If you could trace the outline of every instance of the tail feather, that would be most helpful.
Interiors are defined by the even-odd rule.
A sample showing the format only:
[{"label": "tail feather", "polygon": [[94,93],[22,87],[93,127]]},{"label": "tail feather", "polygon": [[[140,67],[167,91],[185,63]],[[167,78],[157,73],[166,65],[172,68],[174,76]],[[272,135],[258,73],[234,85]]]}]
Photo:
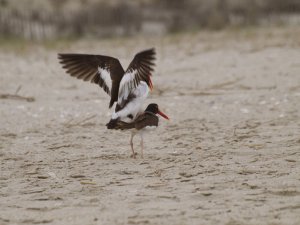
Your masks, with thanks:
[{"label": "tail feather", "polygon": [[135,128],[135,123],[125,123],[127,122],[120,121],[117,119],[112,119],[109,121],[110,122],[106,124],[107,128],[108,129],[125,130]]}]

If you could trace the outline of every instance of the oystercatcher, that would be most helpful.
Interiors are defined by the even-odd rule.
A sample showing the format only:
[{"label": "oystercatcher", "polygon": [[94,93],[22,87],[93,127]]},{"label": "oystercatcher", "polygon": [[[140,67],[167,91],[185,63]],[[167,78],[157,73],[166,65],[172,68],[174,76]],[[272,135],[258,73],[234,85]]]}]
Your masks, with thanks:
[{"label": "oystercatcher", "polygon": [[158,126],[158,122],[159,120],[158,116],[155,115],[158,114],[165,118],[165,119],[169,120],[168,116],[159,110],[158,106],[156,103],[153,103],[149,104],[144,112],[139,113],[135,120],[130,123],[127,123],[123,121],[119,120],[115,123],[114,127],[108,127],[108,129],[112,129],[129,130],[131,131],[130,144],[132,152],[132,156],[134,159],[136,154],[133,147],[133,138],[136,134],[140,134],[141,138],[141,158],[143,158],[144,143],[143,138],[143,134],[150,129],[155,128]]},{"label": "oystercatcher", "polygon": [[67,73],[74,77],[97,84],[110,96],[109,109],[113,106],[115,102],[117,103],[108,126],[112,126],[119,120],[126,122],[131,122],[135,119],[141,108],[144,101],[148,97],[149,89],[153,88],[152,82],[150,77],[152,75],[155,57],[155,49],[153,48],[137,53],[125,72],[118,59],[109,56],[99,55],[77,54],[57,54],[60,61]]},{"label": "oystercatcher", "polygon": [[110,121],[107,125],[107,129],[112,129],[131,130],[130,145],[135,159],[135,153],[133,147],[133,138],[138,132],[141,136],[141,152],[143,158],[143,134],[150,126],[154,127],[158,127],[158,118],[155,114],[159,114],[168,120],[168,117],[159,110],[157,104],[150,104],[144,112],[141,111],[142,104],[147,97],[149,92],[149,88],[153,88],[151,77],[153,70],[155,55],[155,51],[153,48],[137,53],[125,72],[123,69],[118,59],[109,56],[99,55],[77,54],[57,54],[60,61],[67,73],[74,77],[97,84],[111,97],[109,107],[110,109],[116,101],[115,109],[113,113]]}]

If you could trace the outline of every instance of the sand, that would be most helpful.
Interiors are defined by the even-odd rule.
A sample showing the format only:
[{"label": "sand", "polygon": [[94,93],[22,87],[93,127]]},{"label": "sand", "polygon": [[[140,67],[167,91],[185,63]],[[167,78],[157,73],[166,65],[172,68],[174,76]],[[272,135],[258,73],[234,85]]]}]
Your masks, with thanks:
[{"label": "sand", "polygon": [[[195,224],[257,225],[300,224],[300,52],[299,29],[276,28],[263,30],[208,32],[175,35],[167,37],[132,38],[97,41],[86,40],[50,46],[31,45],[22,50],[4,48],[0,53],[0,113],[0,225],[17,224],[170,224],[176,225]],[[109,120],[111,112],[108,108],[109,98],[100,88],[93,84],[83,82],[66,75],[58,63],[56,52],[100,53],[118,57],[125,68],[136,51],[155,46],[158,57],[156,71],[153,76],[154,90],[144,105],[155,101],[171,120],[160,119],[159,127],[145,137],[144,160],[138,154],[137,159],[130,158],[129,133],[105,129],[105,125]],[[135,137],[134,145],[139,154],[139,138]]]}]

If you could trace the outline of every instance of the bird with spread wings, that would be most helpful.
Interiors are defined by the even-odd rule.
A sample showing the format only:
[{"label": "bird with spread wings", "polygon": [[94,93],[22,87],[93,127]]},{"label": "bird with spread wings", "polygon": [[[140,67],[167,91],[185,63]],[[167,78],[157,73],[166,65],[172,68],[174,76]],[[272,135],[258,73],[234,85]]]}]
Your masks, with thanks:
[{"label": "bird with spread wings", "polygon": [[155,57],[155,48],[145,50],[136,54],[126,70],[124,70],[117,58],[101,55],[77,54],[68,54],[62,53],[58,55],[59,60],[68,74],[79,79],[97,84],[110,96],[109,109],[116,103],[116,105],[110,122],[107,124],[108,128],[111,127],[119,120],[126,122],[134,121],[140,111],[143,104],[149,93],[149,89],[153,89],[151,78],[153,70]]}]

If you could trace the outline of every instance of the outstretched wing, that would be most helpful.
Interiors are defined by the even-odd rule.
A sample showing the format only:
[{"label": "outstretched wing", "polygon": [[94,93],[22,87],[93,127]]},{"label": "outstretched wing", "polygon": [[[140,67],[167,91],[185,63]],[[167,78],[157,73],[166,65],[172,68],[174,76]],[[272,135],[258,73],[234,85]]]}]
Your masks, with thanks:
[{"label": "outstretched wing", "polygon": [[85,81],[90,81],[99,85],[105,92],[111,96],[111,100],[109,106],[110,108],[114,102],[118,100],[118,95],[119,85],[124,73],[124,71],[118,59],[112,57],[99,55],[75,54],[58,54],[58,57],[66,72],[72,76]]},{"label": "outstretched wing", "polygon": [[131,92],[139,85],[141,81],[145,81],[150,88],[152,88],[152,83],[150,77],[151,77],[151,73],[153,70],[154,63],[155,57],[155,50],[154,48],[152,49],[146,50],[136,54],[134,58],[128,67],[122,79],[121,80],[119,88],[118,103],[119,104],[123,105],[122,102],[126,101]]}]

